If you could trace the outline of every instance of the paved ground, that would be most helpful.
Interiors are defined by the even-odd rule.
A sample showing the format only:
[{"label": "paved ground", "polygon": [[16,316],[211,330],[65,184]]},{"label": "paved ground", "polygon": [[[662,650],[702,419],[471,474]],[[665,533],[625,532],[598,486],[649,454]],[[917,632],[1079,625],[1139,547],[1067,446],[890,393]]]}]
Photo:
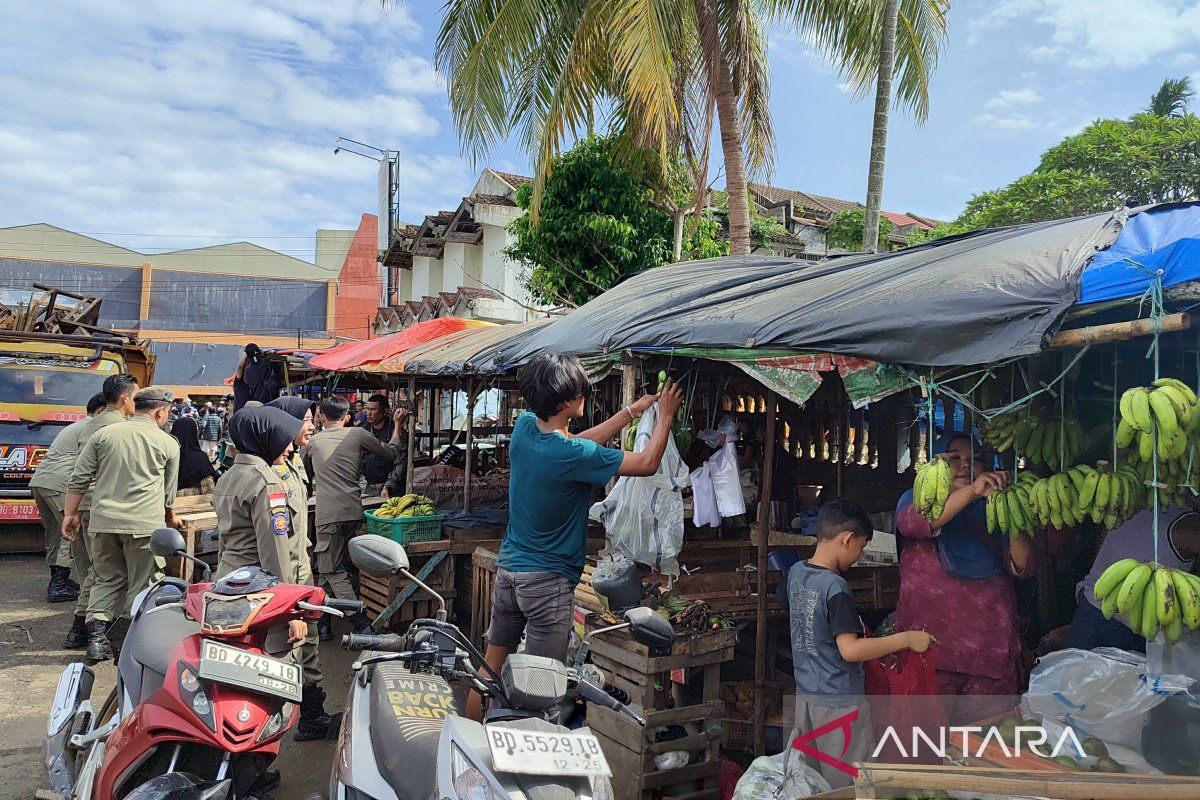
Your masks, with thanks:
[{"label": "paved ground", "polygon": [[[37,789],[46,786],[41,750],[48,711],[62,666],[80,655],[58,647],[70,623],[72,604],[49,604],[45,602],[46,573],[43,559],[35,556],[0,556],[0,718],[5,734],[0,753],[0,797],[29,800]],[[288,736],[278,762],[284,781],[275,794],[278,800],[304,800],[315,793],[326,793],[335,742],[294,743]],[[326,710],[341,711],[349,683],[352,654],[339,648],[334,641],[323,645],[322,658],[329,701]],[[103,698],[112,688],[116,675],[110,662],[98,666],[94,696]]]}]

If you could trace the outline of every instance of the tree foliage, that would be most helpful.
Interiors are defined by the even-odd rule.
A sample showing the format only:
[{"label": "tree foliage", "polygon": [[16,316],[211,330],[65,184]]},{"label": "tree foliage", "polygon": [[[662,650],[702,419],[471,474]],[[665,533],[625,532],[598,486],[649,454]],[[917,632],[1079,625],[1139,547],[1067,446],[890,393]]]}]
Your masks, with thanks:
[{"label": "tree foliage", "polygon": [[1047,220],[1110,210],[1122,206],[1197,199],[1200,195],[1200,119],[1194,115],[1166,116],[1141,112],[1126,120],[1099,120],[1045,152],[1036,170],[1004,187],[974,195],[954,224],[965,230]]},{"label": "tree foliage", "polygon": [[[585,139],[555,160],[542,197],[541,215],[537,219],[527,213],[508,225],[514,240],[504,254],[528,267],[527,286],[539,303],[578,306],[632,275],[671,261],[673,217],[653,204],[655,195],[645,161],[641,169],[630,166],[629,159],[616,156],[617,141],[611,137]],[[723,244],[716,240],[717,226],[710,220],[702,220],[684,244],[684,258],[710,257],[726,253]],[[517,204],[528,212],[533,202],[533,186],[527,183],[517,193]]]},{"label": "tree foliage", "polygon": [[[833,214],[826,229],[826,243],[828,248],[848,250],[854,252],[859,252],[863,250],[864,227],[866,214],[865,209],[852,209]],[[889,249],[888,242],[892,227],[891,221],[881,215],[878,226],[877,245],[878,252],[885,252]]]},{"label": "tree foliage", "polygon": [[1175,79],[1167,78],[1152,97],[1147,112],[1153,114],[1166,117],[1175,116],[1183,116],[1187,111],[1188,106],[1195,93],[1190,86],[1190,79],[1186,77]]}]

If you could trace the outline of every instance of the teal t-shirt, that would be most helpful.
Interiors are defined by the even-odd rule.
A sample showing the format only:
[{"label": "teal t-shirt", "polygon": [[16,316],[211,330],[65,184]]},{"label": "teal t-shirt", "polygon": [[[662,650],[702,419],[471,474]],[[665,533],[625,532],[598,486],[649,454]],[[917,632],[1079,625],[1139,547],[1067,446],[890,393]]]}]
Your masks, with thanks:
[{"label": "teal t-shirt", "polygon": [[623,459],[622,451],[604,447],[586,439],[564,437],[556,433],[545,434],[537,427],[535,415],[526,411],[516,421],[510,444],[509,521],[498,559],[498,567],[510,572],[551,572],[577,582],[585,564],[588,516],[593,486],[606,484],[617,472]]}]

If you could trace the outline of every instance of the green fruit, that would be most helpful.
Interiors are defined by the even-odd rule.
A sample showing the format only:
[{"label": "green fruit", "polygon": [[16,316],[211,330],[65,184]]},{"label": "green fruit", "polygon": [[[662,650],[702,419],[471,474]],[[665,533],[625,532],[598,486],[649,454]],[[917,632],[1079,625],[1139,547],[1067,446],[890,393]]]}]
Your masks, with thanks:
[{"label": "green fruit", "polygon": [[1100,757],[1092,769],[1097,772],[1114,773],[1123,773],[1126,771],[1124,766],[1110,757],[1106,754]]},{"label": "green fruit", "polygon": [[1080,771],[1082,768],[1078,762],[1069,756],[1064,755],[1053,758],[1054,763],[1072,770]]},{"label": "green fruit", "polygon": [[1081,743],[1082,749],[1087,755],[1095,757],[1107,757],[1109,754],[1107,747],[1103,741],[1096,737],[1087,737]]}]

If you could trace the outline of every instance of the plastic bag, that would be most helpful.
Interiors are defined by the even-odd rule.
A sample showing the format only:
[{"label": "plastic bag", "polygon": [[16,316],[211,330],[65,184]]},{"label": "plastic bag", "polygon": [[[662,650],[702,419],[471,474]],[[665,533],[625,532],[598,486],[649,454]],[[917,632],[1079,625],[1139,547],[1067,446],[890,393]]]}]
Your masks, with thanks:
[{"label": "plastic bag", "polygon": [[[604,525],[611,544],[631,559],[650,567],[663,575],[678,576],[679,568],[676,558],[682,546],[684,531],[682,488],[689,484],[689,471],[679,454],[672,437],[668,437],[666,448],[657,473],[648,477],[620,477],[605,500],[590,507],[590,519]],[[658,409],[657,402],[643,414],[638,425],[634,451],[641,452],[650,440],[656,424]]]},{"label": "plastic bag", "polygon": [[1200,631],[1193,631],[1185,627],[1180,641],[1173,645],[1166,642],[1165,635],[1161,633],[1154,641],[1147,643],[1147,664],[1152,675],[1181,675],[1200,676]]},{"label": "plastic bag", "polygon": [[[698,434],[698,438],[717,450],[702,467],[693,473],[694,492],[699,496],[699,491],[707,491],[706,483],[711,483],[718,517],[731,517],[745,513],[745,499],[738,469],[736,446],[739,437],[736,422],[726,415],[715,429],[705,429]],[[716,528],[720,522],[703,522],[693,519],[695,525],[709,524]],[[700,486],[696,486],[695,480],[698,473],[702,482]],[[697,505],[697,515],[701,511]],[[712,519],[706,515],[705,520]]]},{"label": "plastic bag", "polygon": [[693,491],[693,524],[697,527],[719,527],[721,518],[717,505],[715,490],[713,483],[710,465],[706,463],[691,473],[690,480]]},{"label": "plastic bag", "polygon": [[1104,742],[1140,751],[1141,731],[1148,713],[1168,696],[1187,690],[1193,679],[1180,675],[1154,676],[1148,672],[1146,656],[1114,648],[1103,647],[1093,650],[1067,649],[1051,653],[1043,658],[1031,673],[1028,691],[1023,696],[1021,706],[1024,717],[1049,718],[1070,726],[1080,735],[1097,737]]},{"label": "plastic bag", "polygon": [[[800,797],[807,797],[831,791],[830,785],[821,774],[808,765],[798,751],[789,749],[780,754],[756,758],[737,783],[732,800],[789,800]],[[787,767],[785,775],[785,762]]]},{"label": "plastic bag", "polygon": [[592,575],[592,589],[607,601],[611,610],[619,610],[638,605],[642,598],[642,583],[634,563],[622,553],[617,552],[600,559]]}]

